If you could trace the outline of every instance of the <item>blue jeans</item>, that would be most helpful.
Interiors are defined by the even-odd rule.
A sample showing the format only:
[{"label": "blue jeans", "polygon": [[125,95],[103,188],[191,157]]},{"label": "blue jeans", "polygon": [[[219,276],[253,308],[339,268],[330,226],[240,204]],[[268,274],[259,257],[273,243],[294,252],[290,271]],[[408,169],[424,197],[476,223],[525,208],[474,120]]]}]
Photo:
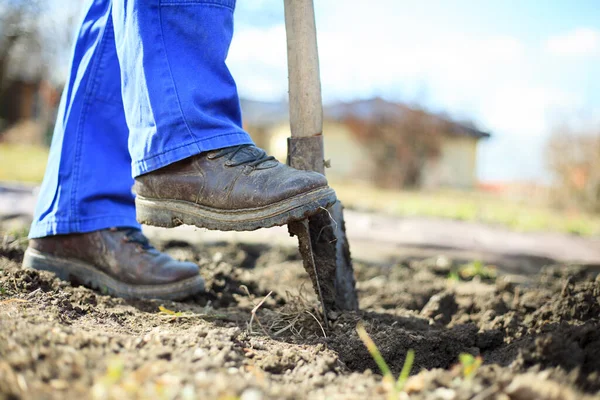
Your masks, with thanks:
[{"label": "blue jeans", "polygon": [[236,86],[225,63],[232,35],[235,0],[94,0],[87,11],[75,44],[70,73],[61,101],[47,167],[30,233],[30,239],[52,235],[91,231],[113,227],[140,227],[135,218],[133,178],[202,152],[235,145],[252,143],[251,137],[242,129],[240,106]]}]

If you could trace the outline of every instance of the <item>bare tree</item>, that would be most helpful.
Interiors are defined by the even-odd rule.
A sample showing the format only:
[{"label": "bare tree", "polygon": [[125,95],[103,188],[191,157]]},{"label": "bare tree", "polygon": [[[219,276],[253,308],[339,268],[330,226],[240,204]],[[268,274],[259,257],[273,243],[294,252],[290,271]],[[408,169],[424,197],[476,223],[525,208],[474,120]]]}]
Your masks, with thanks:
[{"label": "bare tree", "polygon": [[441,137],[450,130],[447,122],[421,109],[410,109],[397,105],[398,113],[374,117],[369,119],[349,118],[346,121],[350,127],[366,148],[381,165],[376,177],[378,186],[393,188],[408,188],[421,186],[422,180],[422,173],[427,162],[439,155],[441,147]]},{"label": "bare tree", "polygon": [[561,126],[553,132],[546,146],[546,159],[548,167],[553,175],[555,188],[554,199],[557,204],[562,206],[579,207],[594,212],[600,212],[600,130],[596,128],[590,131],[576,130],[568,126]]},{"label": "bare tree", "polygon": [[42,130],[50,132],[56,105],[55,92],[60,90],[68,70],[68,56],[74,37],[74,25],[82,5],[80,0],[0,0],[0,118],[4,118],[4,124],[0,119],[0,131],[5,125],[17,122],[21,117],[29,118],[34,115]]},{"label": "bare tree", "polygon": [[8,69],[11,55],[19,42],[31,42],[39,43],[40,39],[38,24],[38,19],[43,9],[39,0],[25,1],[27,0],[9,0],[0,5],[0,91],[5,88]]}]

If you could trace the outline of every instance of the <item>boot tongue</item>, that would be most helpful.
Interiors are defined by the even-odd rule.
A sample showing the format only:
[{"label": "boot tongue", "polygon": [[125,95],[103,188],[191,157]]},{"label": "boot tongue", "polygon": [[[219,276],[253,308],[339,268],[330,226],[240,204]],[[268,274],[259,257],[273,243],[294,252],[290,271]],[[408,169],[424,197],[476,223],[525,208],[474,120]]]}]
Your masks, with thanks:
[{"label": "boot tongue", "polygon": [[[234,153],[230,160],[237,164],[241,164],[250,163],[262,159],[267,158],[267,155],[265,151],[255,146],[249,145],[251,146],[244,146],[238,151]],[[275,160],[271,159],[267,159],[259,164],[255,168],[259,169],[270,168],[275,166],[279,163]]]},{"label": "boot tongue", "polygon": [[263,155],[264,151],[254,146],[249,146],[247,147],[243,147],[232,159],[232,161],[241,163],[254,161]]},{"label": "boot tongue", "polygon": [[139,230],[134,228],[117,228],[117,230],[124,232],[126,237],[128,241],[134,243],[141,245],[142,249],[150,251],[155,250],[143,233]]}]

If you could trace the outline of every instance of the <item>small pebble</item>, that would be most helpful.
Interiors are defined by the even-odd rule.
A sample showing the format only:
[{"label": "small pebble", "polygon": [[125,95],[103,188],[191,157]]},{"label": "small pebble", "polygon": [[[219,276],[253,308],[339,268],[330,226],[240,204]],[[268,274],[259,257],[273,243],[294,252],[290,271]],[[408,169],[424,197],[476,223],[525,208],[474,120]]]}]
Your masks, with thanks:
[{"label": "small pebble", "polygon": [[263,395],[261,391],[259,389],[255,388],[249,388],[245,390],[244,391],[240,396],[240,400],[261,400],[263,399]]},{"label": "small pebble", "polygon": [[193,361],[197,361],[205,357],[207,353],[206,352],[204,349],[200,348],[196,348],[193,355],[192,360]]},{"label": "small pebble", "polygon": [[446,388],[440,387],[442,388],[437,388],[433,393],[433,394],[436,399],[445,400],[454,400],[456,397],[456,393],[454,390]]},{"label": "small pebble", "polygon": [[67,382],[63,380],[55,379],[49,382],[51,387],[54,389],[59,390],[64,390],[68,388],[68,382]]}]

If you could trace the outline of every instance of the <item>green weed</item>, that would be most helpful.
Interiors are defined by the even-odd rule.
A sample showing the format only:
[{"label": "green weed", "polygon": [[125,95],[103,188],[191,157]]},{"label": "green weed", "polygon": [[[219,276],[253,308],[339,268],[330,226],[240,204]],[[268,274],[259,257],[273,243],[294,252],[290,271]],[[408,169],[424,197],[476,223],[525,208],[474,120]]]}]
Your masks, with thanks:
[{"label": "green weed", "polygon": [[476,357],[470,354],[466,353],[462,353],[459,355],[459,359],[461,370],[462,376],[466,379],[471,379],[475,374],[481,365],[483,361],[480,356]]},{"label": "green weed", "polygon": [[403,367],[397,380],[395,380],[389,367],[376,345],[366,331],[362,323],[359,323],[356,328],[358,334],[370,354],[378,366],[383,376],[383,381],[390,390],[389,397],[391,399],[397,399],[399,394],[403,391],[406,382],[410,374],[414,361],[415,354],[413,349],[408,349]]},{"label": "green weed", "polygon": [[20,226],[9,230],[8,232],[3,235],[5,237],[0,237],[0,243],[2,242],[7,243],[9,247],[18,248],[25,248],[28,243],[28,239],[29,231],[28,227]]},{"label": "green weed", "polygon": [[471,279],[475,277],[479,277],[482,279],[496,279],[496,270],[495,266],[486,265],[480,260],[475,260],[460,267],[458,272],[461,278],[466,279]]},{"label": "green weed", "polygon": [[455,282],[459,282],[461,279],[459,273],[456,271],[451,271],[448,275],[447,279],[450,281]]},{"label": "green weed", "polygon": [[119,358],[115,358],[110,360],[108,364],[106,373],[104,378],[108,384],[113,384],[118,382],[122,379],[125,365],[123,360]]},{"label": "green weed", "polygon": [[161,305],[160,307],[159,305],[159,311],[161,314],[165,314],[170,316],[177,317],[181,316],[184,314],[181,312],[176,312],[169,309]]}]

